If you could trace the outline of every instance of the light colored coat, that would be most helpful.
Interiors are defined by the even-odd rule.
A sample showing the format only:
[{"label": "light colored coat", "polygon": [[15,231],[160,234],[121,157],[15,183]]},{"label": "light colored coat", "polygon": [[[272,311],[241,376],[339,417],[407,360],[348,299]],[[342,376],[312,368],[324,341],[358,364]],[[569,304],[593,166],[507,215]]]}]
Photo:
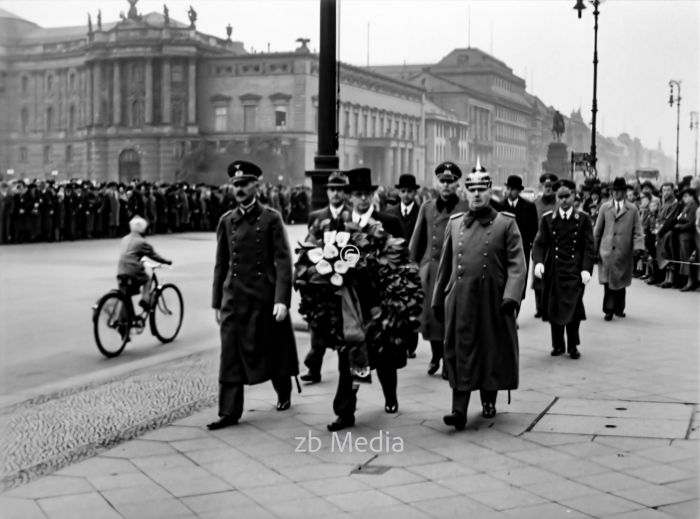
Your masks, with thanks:
[{"label": "light colored coat", "polygon": [[598,270],[598,276],[600,284],[608,284],[610,289],[617,290],[631,286],[634,263],[634,251],[644,251],[644,239],[639,212],[635,206],[626,200],[622,201],[621,213],[616,215],[615,201],[611,199],[605,202],[601,207],[595,224],[594,235],[596,249],[601,259]]}]

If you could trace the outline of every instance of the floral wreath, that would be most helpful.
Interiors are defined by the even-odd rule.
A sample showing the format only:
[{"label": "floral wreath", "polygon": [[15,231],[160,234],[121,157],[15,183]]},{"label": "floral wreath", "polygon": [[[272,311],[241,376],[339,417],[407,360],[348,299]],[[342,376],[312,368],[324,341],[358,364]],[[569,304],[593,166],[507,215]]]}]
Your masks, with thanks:
[{"label": "floral wreath", "polygon": [[316,221],[310,228],[309,235],[296,251],[299,255],[295,267],[295,287],[301,295],[299,310],[312,329],[323,331],[329,347],[341,350],[348,348],[352,373],[361,378],[369,373],[370,360],[380,355],[403,355],[413,334],[417,331],[422,310],[423,294],[417,264],[410,262],[404,238],[394,238],[385,231],[381,223],[373,219],[365,226],[350,222],[347,213],[343,213],[345,222],[343,231],[331,231],[331,219]]}]

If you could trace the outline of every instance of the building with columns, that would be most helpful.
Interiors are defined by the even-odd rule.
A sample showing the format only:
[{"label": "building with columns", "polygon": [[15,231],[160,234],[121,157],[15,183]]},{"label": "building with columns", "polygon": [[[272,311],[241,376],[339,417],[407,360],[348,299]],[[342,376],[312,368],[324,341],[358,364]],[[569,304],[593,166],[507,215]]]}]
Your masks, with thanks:
[{"label": "building with columns", "polygon": [[[194,21],[188,25],[171,18],[167,12],[139,14],[134,6],[118,22],[102,23],[100,15],[81,27],[43,28],[0,9],[0,114],[9,124],[0,129],[0,171],[21,178],[47,177],[129,181],[134,178],[170,182],[179,180],[216,182],[226,180],[225,163],[234,157],[248,156],[260,161],[269,181],[297,184],[306,182],[305,171],[312,168],[317,145],[318,55],[310,53],[305,40],[295,51],[274,53],[248,53],[242,43],[197,32]],[[338,153],[341,168],[371,167],[379,184],[393,184],[401,173],[412,173],[426,185],[433,185],[435,157],[442,156],[468,167],[468,125],[459,115],[431,104],[421,86],[342,63],[339,72]]]}]

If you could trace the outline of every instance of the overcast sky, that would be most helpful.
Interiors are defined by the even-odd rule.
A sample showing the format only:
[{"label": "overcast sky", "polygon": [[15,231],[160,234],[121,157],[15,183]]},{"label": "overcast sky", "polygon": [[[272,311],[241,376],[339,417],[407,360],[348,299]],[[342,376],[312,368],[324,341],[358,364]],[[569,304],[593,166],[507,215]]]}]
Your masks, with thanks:
[{"label": "overcast sky", "polygon": [[[338,0],[340,53],[342,61],[362,66],[367,64],[369,24],[369,64],[435,63],[456,47],[476,46],[505,62],[515,73],[526,80],[527,90],[566,114],[580,107],[586,121],[590,122],[592,94],[593,10],[589,2],[581,20],[573,9],[576,0]],[[624,131],[640,138],[645,146],[655,148],[660,141],[666,154],[675,155],[676,107],[668,107],[669,79],[682,80],[680,158],[681,168],[693,168],[695,138],[689,128],[690,110],[700,110],[700,0],[604,0],[599,15],[598,128],[604,135],[615,136]],[[191,3],[198,14],[197,27],[201,31],[225,38],[225,27],[229,22],[234,28],[234,39],[242,41],[247,49],[281,51],[294,50],[296,37],[311,37],[310,47],[318,50],[319,0],[169,0],[170,17],[187,23],[187,9]],[[129,10],[127,0],[0,0],[1,7],[45,27],[85,24],[88,11],[95,21],[97,9],[101,7],[103,22],[118,20],[119,12]],[[139,0],[139,12],[162,11],[163,0]]]}]

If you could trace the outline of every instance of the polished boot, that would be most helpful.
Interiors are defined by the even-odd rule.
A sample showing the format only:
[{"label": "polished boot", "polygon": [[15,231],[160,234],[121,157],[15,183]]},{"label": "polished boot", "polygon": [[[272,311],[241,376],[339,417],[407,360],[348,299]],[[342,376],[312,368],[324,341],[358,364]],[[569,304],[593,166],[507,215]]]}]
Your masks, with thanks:
[{"label": "polished boot", "polygon": [[570,358],[575,360],[579,358],[580,358],[580,353],[577,348],[576,346],[571,346],[573,347],[568,348],[568,351]]},{"label": "polished boot", "polygon": [[689,279],[685,286],[679,290],[682,292],[687,292],[695,290],[695,289],[697,285]]},{"label": "polished boot", "polygon": [[496,414],[496,412],[495,403],[487,402],[483,402],[482,405],[482,416],[485,418],[494,418]]},{"label": "polished boot", "polygon": [[452,426],[457,430],[462,430],[465,428],[467,421],[466,416],[454,410],[451,414],[443,416],[443,421],[445,425]]},{"label": "polished boot", "polygon": [[276,407],[277,411],[284,411],[289,409],[291,405],[291,399],[287,399],[283,401],[278,401]]},{"label": "polished boot", "polygon": [[330,432],[334,432],[342,430],[351,427],[355,425],[355,420],[354,415],[346,418],[341,417],[337,417],[335,421],[327,425],[327,430]]},{"label": "polished boot", "polygon": [[606,313],[604,316],[604,320],[607,321],[611,321],[613,318],[613,314],[611,313]]},{"label": "polished boot", "polygon": [[563,349],[565,348],[553,348],[551,351],[550,355],[553,356],[558,356],[563,354],[565,350]]},{"label": "polished boot", "polygon": [[308,372],[304,374],[299,377],[302,381],[311,384],[315,383],[319,383],[321,380],[321,374],[319,373],[313,372],[309,370]]},{"label": "polished boot", "polygon": [[219,418],[220,419],[207,425],[208,430],[216,430],[224,428],[229,426],[238,425],[238,418],[231,416],[226,415]]}]

